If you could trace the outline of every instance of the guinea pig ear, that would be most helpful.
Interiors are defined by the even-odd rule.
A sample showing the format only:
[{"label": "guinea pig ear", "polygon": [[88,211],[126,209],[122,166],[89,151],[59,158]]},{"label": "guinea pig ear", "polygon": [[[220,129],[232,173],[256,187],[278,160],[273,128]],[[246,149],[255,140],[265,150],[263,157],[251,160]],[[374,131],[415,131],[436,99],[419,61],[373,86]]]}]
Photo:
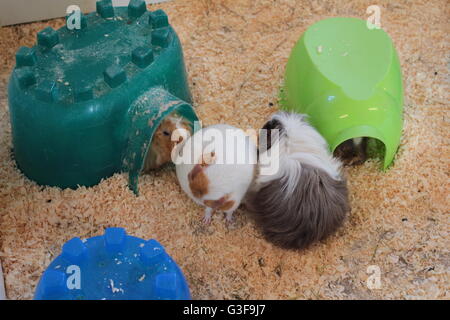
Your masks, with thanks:
[{"label": "guinea pig ear", "polygon": [[[274,141],[272,141],[272,130],[276,130],[275,129],[279,130],[279,136],[284,129],[284,128],[282,124],[278,119],[273,119],[272,117],[272,119],[266,122],[262,128],[260,132],[258,141],[259,143],[259,147],[258,151],[262,153],[270,149]],[[263,142],[266,141],[266,144],[262,143],[261,145],[261,142]],[[264,139],[264,134],[266,137],[266,139]]]},{"label": "guinea pig ear", "polygon": [[277,119],[272,119],[268,121],[267,121],[262,128],[263,129],[269,130],[272,129],[282,129],[282,125],[280,121]]}]

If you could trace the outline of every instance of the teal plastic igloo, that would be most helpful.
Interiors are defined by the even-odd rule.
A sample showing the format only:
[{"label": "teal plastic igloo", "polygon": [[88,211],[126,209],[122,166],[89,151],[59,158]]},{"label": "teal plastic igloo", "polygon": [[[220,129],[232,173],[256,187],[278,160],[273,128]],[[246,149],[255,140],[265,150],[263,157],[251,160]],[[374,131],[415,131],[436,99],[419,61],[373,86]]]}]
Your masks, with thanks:
[{"label": "teal plastic igloo", "polygon": [[49,27],[38,33],[36,45],[32,48],[21,47],[16,54],[16,65],[11,75],[8,91],[14,153],[18,167],[26,176],[40,184],[68,188],[96,185],[101,179],[121,171],[129,172],[129,185],[136,193],[138,179],[155,130],[164,118],[175,110],[192,123],[197,119],[191,100],[181,45],[176,33],[169,24],[167,15],[160,9],[149,13],[144,0],[131,0],[128,7],[113,7],[110,0],[97,1],[97,11],[81,17],[81,28],[70,30],[66,25],[57,31]]}]

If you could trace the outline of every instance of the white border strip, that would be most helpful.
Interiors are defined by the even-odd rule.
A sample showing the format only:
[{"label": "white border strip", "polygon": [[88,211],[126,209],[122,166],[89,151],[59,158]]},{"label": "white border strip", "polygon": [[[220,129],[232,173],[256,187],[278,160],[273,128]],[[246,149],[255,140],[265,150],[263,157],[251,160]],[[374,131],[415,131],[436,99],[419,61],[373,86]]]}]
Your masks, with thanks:
[{"label": "white border strip", "polygon": [[2,270],[1,261],[0,262],[0,300],[6,300],[6,296],[4,282],[3,274]]}]

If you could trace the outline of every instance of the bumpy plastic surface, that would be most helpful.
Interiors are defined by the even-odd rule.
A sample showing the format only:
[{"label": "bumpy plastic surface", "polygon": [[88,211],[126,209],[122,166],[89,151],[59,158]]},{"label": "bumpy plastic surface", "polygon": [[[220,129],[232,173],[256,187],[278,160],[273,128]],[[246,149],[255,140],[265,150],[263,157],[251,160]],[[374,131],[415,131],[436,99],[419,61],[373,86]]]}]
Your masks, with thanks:
[{"label": "bumpy plastic surface", "polygon": [[156,240],[145,240],[127,235],[123,228],[107,228],[103,236],[92,237],[84,241],[75,237],[63,245],[61,254],[51,263],[43,274],[38,284],[35,294],[35,299],[40,300],[158,300],[186,300],[191,298],[187,283],[180,269]]},{"label": "bumpy plastic surface", "polygon": [[167,15],[161,10],[148,12],[143,0],[132,0],[128,7],[113,7],[110,0],[97,1],[97,11],[81,18],[81,29],[69,30],[66,26],[56,31],[49,27],[38,33],[36,46],[31,48],[23,47],[16,53],[16,65],[9,82],[9,102],[15,160],[23,173],[40,184],[74,188],[80,185],[91,186],[118,171],[130,171],[130,185],[137,193],[137,178],[143,166],[143,160],[148,150],[154,131],[165,116],[177,109],[190,121],[198,120],[191,102],[181,45],[178,38],[168,21]]},{"label": "bumpy plastic surface", "polygon": [[307,29],[293,49],[286,68],[284,87],[281,94],[283,108],[308,114],[311,122],[327,140],[332,151],[345,140],[358,137],[371,137],[379,140],[385,144],[385,169],[392,161],[399,145],[402,130],[403,93],[401,72],[398,56],[389,36],[382,29],[369,29],[365,21],[353,18],[330,18],[318,22]]}]

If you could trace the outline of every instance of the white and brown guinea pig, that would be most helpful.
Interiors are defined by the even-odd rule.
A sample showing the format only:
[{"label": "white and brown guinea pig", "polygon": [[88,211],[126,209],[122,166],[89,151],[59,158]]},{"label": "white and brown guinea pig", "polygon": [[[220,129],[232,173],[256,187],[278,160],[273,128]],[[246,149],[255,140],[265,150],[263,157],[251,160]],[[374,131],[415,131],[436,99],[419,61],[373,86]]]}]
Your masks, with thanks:
[{"label": "white and brown guinea pig", "polygon": [[284,248],[304,248],[327,237],[338,229],[342,225],[349,210],[348,193],[346,181],[341,174],[341,163],[330,154],[326,140],[305,120],[306,116],[294,113],[276,112],[262,129],[279,129],[278,137],[268,136],[267,151],[260,149],[260,158],[278,143],[279,151],[279,163],[278,170],[271,174],[257,176],[244,202],[268,240]]},{"label": "white and brown guinea pig", "polygon": [[182,188],[189,196],[196,203],[205,207],[204,223],[210,223],[212,212],[217,211],[225,212],[227,222],[231,222],[233,212],[237,209],[249,188],[254,177],[257,161],[257,147],[242,130],[226,124],[211,125],[198,131],[188,139],[178,150],[179,159],[175,162],[177,177]]},{"label": "white and brown guinea pig", "polygon": [[174,111],[173,113],[165,117],[162,121],[153,135],[151,145],[146,157],[144,165],[144,173],[157,168],[158,168],[167,163],[172,161],[171,157],[172,151],[175,146],[183,141],[183,135],[177,135],[177,140],[172,137],[173,133],[178,129],[184,129],[190,134],[192,131],[188,121]]}]

